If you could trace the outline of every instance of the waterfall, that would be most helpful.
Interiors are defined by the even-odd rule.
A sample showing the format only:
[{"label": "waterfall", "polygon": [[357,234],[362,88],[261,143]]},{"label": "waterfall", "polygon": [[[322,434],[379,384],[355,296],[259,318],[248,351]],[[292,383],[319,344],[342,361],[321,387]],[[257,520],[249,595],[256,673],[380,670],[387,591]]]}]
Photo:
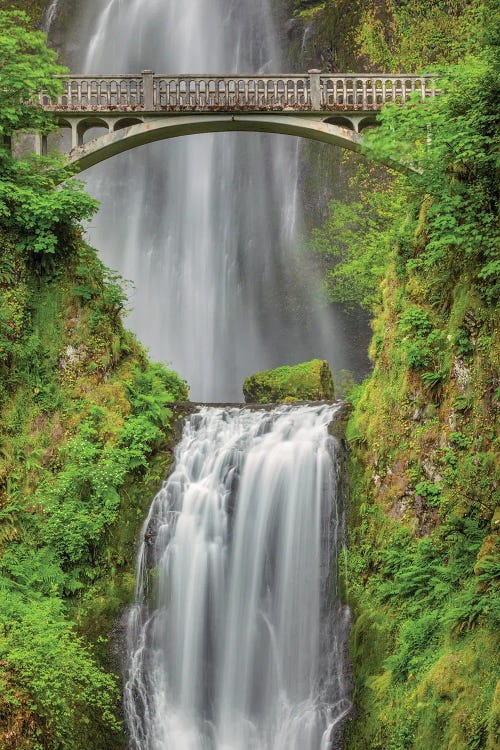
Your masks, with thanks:
[{"label": "waterfall", "polygon": [[48,34],[56,17],[58,10],[59,0],[51,0],[47,6],[43,15],[42,22],[42,28],[45,33]]},{"label": "waterfall", "polygon": [[128,621],[128,665],[125,692],[125,709],[132,750],[325,750],[331,747],[342,719],[350,708],[343,655],[348,618],[347,608],[340,606],[336,592],[336,560],[338,541],[342,533],[342,500],[339,481],[341,457],[340,446],[327,430],[338,406],[281,406],[272,411],[215,407],[204,407],[188,419],[176,451],[174,469],[153,502],[143,530],[137,568],[136,599]]},{"label": "waterfall", "polygon": [[[307,272],[295,246],[302,224],[297,172],[299,139],[267,134],[228,133],[191,136],[141,147],[93,168],[85,174],[90,192],[101,200],[102,209],[90,228],[90,237],[106,263],[132,281],[130,324],[155,358],[171,363],[190,383],[192,398],[201,401],[241,401],[241,382],[253,371],[318,357],[334,360],[336,369],[353,366],[346,355],[352,335],[341,329],[312,298],[320,296],[311,277],[304,287]],[[71,39],[65,56],[73,71],[93,73],[137,72],[147,68],[163,73],[278,72],[284,68],[277,45],[270,0],[87,0],[75,8],[73,29],[64,31]]]}]

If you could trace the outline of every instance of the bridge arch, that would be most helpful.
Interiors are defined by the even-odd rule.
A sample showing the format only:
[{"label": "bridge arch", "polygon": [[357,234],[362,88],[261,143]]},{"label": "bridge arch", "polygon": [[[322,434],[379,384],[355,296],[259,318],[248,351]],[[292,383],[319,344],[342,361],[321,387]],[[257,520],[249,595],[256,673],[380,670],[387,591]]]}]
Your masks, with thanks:
[{"label": "bridge arch", "polygon": [[109,132],[110,130],[110,125],[104,118],[94,115],[90,115],[84,118],[79,121],[76,128],[79,144],[83,144],[86,133],[94,128],[103,129]]},{"label": "bridge arch", "polygon": [[[339,122],[332,122],[332,118],[319,118],[311,116],[295,116],[270,113],[268,114],[239,114],[183,115],[145,119],[141,121],[134,118],[122,118],[116,122],[107,134],[83,144],[81,140],[79,145],[68,154],[69,161],[81,172],[114,156],[145,144],[177,137],[204,133],[227,132],[264,132],[297,136],[341,147],[356,152],[360,152],[363,138],[355,129],[344,127],[344,117]],[[397,162],[391,162],[386,165],[406,173],[413,171],[409,167]]]},{"label": "bridge arch", "polygon": [[340,115],[334,115],[323,120],[325,123],[338,126],[350,130],[354,131],[356,130],[354,122],[347,117]]},{"label": "bridge arch", "polygon": [[358,123],[358,132],[360,133],[364,130],[368,128],[374,127],[378,127],[379,123],[377,122],[376,118],[369,114],[368,116],[361,118]]},{"label": "bridge arch", "polygon": [[115,121],[113,129],[115,131],[121,130],[132,126],[133,125],[137,125],[142,123],[142,119],[135,117],[125,117]]}]

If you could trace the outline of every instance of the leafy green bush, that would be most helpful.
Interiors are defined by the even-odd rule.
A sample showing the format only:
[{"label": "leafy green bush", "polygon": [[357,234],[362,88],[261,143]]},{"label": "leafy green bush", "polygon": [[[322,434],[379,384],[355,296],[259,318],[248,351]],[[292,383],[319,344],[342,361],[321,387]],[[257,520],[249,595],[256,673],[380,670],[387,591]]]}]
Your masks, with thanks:
[{"label": "leafy green bush", "polygon": [[417,207],[427,198],[426,223],[427,240],[419,253],[407,261],[408,268],[424,275],[432,268],[433,273],[434,301],[442,302],[443,289],[464,274],[471,278],[483,298],[490,303],[498,298],[500,291],[500,234],[495,207],[498,190],[496,164],[500,127],[497,72],[499,53],[497,46],[486,46],[477,56],[446,70],[439,79],[440,95],[421,102],[417,93],[411,106],[386,106],[381,115],[381,127],[366,135],[366,152],[381,160],[400,159],[417,169],[408,178],[409,198]]},{"label": "leafy green bush", "polygon": [[4,579],[0,579],[0,618],[9,625],[0,632],[0,660],[11,678],[5,682],[1,702],[3,711],[18,707],[20,691],[24,691],[32,704],[24,708],[36,714],[39,727],[29,746],[37,750],[44,750],[49,746],[76,750],[89,742],[89,732],[83,720],[82,711],[92,710],[96,730],[107,728],[118,730],[121,725],[114,715],[118,694],[118,679],[99,668],[91,651],[75,634],[74,627],[67,619],[62,602],[54,596],[27,600],[20,593],[13,590]]},{"label": "leafy green bush", "polygon": [[26,13],[14,10],[0,10],[0,136],[10,136],[13,132],[21,130],[34,130],[45,133],[55,129],[54,119],[36,104],[39,92],[44,91],[51,97],[62,93],[62,82],[55,77],[68,71],[57,63],[57,54],[47,47],[45,34],[30,29],[30,20]]},{"label": "leafy green bush", "polygon": [[[8,148],[0,145],[0,226],[17,233],[19,246],[27,252],[42,255],[52,255],[76,234],[75,222],[88,219],[96,212],[98,203],[85,193],[81,184],[74,180],[59,184],[72,175],[63,159],[53,157],[13,159]],[[37,104],[38,94],[43,89],[50,97],[61,93],[62,85],[56,76],[67,71],[57,64],[57,54],[47,47],[44,34],[30,29],[28,16],[22,12],[1,10],[0,16],[0,142],[20,131],[46,133],[58,129],[55,119]]]},{"label": "leafy green bush", "polygon": [[424,480],[417,483],[415,489],[416,494],[424,498],[428,505],[436,507],[440,506],[442,488],[437,484],[428,480]]},{"label": "leafy green bush", "polygon": [[411,671],[418,671],[428,656],[426,652],[432,642],[433,637],[439,625],[440,616],[437,610],[426,614],[415,620],[408,620],[402,626],[400,632],[400,645],[385,661],[385,668],[391,670],[395,681],[406,681]]}]

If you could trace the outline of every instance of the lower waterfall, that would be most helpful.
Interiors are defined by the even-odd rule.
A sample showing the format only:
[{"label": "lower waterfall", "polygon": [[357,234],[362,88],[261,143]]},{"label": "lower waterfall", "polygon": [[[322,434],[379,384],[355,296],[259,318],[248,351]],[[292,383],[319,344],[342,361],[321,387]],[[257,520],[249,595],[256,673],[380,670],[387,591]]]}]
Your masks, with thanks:
[{"label": "lower waterfall", "polygon": [[136,598],[128,619],[128,657],[124,700],[130,747],[134,750],[328,750],[336,744],[342,720],[350,708],[348,677],[343,653],[350,614],[337,598],[337,551],[343,531],[341,479],[342,448],[328,429],[339,407],[330,405],[283,405],[272,410],[225,407],[203,407],[187,419],[176,453],[173,470],[152,504],[143,528],[137,571]]}]

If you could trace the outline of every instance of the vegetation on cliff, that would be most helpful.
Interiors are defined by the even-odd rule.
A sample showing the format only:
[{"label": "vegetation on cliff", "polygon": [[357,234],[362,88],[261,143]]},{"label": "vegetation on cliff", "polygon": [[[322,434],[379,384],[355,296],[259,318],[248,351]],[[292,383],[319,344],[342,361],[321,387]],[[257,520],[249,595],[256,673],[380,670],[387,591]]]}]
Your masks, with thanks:
[{"label": "vegetation on cliff", "polygon": [[460,60],[478,46],[482,19],[482,0],[390,0],[288,0],[297,26],[295,33],[296,45],[292,53],[295,61],[301,63],[301,69],[313,65],[332,72],[389,71],[419,72],[431,65],[449,64]]},{"label": "vegetation on cliff", "polygon": [[[93,214],[97,204],[73,181],[56,188],[64,165],[51,159],[13,160],[7,147],[0,154],[0,747],[5,750],[120,747],[122,743],[119,702],[118,664],[110,664],[109,636],[123,603],[132,597],[134,552],[138,529],[152,495],[169,462],[168,444],[173,418],[169,403],[187,398],[187,387],[175,374],[148,362],[144,351],[122,324],[125,295],[118,278],[108,271],[82,239],[79,222]],[[28,30],[24,14],[1,12],[0,17],[0,134],[9,135],[15,128],[50,130],[54,125],[44,113],[25,104],[41,85],[50,90],[58,67],[41,34]]]},{"label": "vegetation on cliff", "polygon": [[[441,94],[434,100],[402,108],[388,106],[366,145],[380,156],[404,157],[420,170],[411,177],[380,179],[380,172],[367,166],[351,181],[350,204],[333,203],[326,224],[313,235],[312,245],[329,265],[325,282],[331,297],[344,303],[371,306],[375,314],[371,352],[375,370],[367,382],[352,393],[355,409],[349,428],[353,484],[348,561],[348,596],[355,618],[352,636],[355,712],[347,732],[346,747],[358,750],[463,750],[499,747],[498,657],[498,627],[500,620],[499,561],[498,467],[500,392],[500,346],[498,328],[500,245],[498,218],[499,77],[499,20],[497,3],[452,4],[449,23],[444,23],[445,5],[414,2],[386,4],[392,22],[383,28],[367,13],[360,29],[361,49],[376,65],[408,69],[423,68],[428,58],[455,63],[439,70]],[[471,54],[457,62],[466,49]]]}]

